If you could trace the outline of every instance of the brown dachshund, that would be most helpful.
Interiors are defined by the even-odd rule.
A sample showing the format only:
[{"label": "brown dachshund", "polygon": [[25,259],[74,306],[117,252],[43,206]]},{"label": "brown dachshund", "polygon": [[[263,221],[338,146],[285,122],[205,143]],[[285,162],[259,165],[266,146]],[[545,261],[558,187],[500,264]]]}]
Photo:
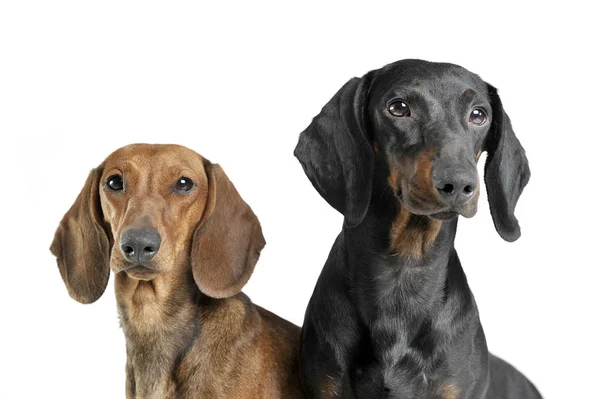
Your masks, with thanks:
[{"label": "brown dachshund", "polygon": [[60,273],[71,297],[82,303],[92,303],[105,291],[111,268],[115,274],[115,288],[119,314],[127,345],[127,398],[302,398],[297,368],[300,328],[255,305],[240,291],[251,275],[265,243],[258,219],[240,196],[220,166],[211,163],[193,151],[181,146],[136,144],[120,148],[91,172],[83,189],[57,229],[50,251],[56,256]]}]

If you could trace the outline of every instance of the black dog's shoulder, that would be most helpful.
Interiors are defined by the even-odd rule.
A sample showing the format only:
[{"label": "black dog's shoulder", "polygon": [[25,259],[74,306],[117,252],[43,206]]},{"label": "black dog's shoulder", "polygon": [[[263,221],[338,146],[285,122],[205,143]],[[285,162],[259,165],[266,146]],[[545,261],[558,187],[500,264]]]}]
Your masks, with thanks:
[{"label": "black dog's shoulder", "polygon": [[490,354],[490,384],[487,392],[486,399],[526,398],[541,398],[541,395],[534,385],[520,372],[507,362],[495,356]]}]

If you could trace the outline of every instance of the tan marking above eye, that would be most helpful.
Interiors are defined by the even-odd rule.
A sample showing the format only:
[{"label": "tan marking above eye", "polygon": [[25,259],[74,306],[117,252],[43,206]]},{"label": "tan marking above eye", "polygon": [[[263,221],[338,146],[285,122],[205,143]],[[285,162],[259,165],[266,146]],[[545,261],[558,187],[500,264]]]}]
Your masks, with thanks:
[{"label": "tan marking above eye", "polygon": [[471,89],[468,89],[463,92],[462,96],[468,99],[470,99],[474,97],[476,93],[475,92],[475,91]]}]

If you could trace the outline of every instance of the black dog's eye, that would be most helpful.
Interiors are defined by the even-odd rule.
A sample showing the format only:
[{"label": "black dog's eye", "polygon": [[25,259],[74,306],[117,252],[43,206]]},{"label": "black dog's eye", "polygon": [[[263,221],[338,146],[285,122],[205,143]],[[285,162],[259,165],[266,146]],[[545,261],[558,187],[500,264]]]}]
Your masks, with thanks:
[{"label": "black dog's eye", "polygon": [[177,182],[175,186],[175,190],[182,193],[186,193],[192,190],[194,186],[194,182],[190,179],[186,177],[180,177]]},{"label": "black dog's eye", "polygon": [[122,191],[124,188],[124,183],[122,177],[119,175],[113,175],[108,178],[106,185],[113,191]]},{"label": "black dog's eye", "polygon": [[407,117],[411,115],[410,110],[407,104],[402,101],[395,101],[388,105],[388,111],[393,115],[399,117]]},{"label": "black dog's eye", "polygon": [[479,126],[483,125],[487,120],[487,114],[482,109],[476,108],[471,113],[469,118],[469,122],[475,124],[473,125]]}]

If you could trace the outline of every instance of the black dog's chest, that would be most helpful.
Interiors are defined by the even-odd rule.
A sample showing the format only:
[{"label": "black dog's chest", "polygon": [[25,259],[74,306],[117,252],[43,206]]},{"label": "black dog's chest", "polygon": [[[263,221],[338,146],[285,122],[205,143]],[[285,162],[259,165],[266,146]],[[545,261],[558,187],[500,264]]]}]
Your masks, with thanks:
[{"label": "black dog's chest", "polygon": [[399,356],[396,361],[390,361],[390,357],[383,360],[374,353],[365,352],[361,353],[355,367],[349,375],[352,386],[352,390],[357,398],[409,398],[440,398],[451,389],[457,389],[458,385],[449,375],[446,362],[439,362],[433,370],[423,371],[410,359],[410,355]]},{"label": "black dog's chest", "polygon": [[[378,270],[378,276],[385,276],[371,281],[371,289],[363,292],[369,292],[371,296],[362,298],[363,303],[378,304],[376,309],[364,306],[361,311],[365,327],[362,333],[350,379],[357,397],[406,398],[429,398],[436,397],[453,384],[451,368],[446,360],[453,355],[448,353],[450,336],[443,327],[444,321],[440,316],[447,305],[443,295],[432,293],[441,293],[445,274],[434,275],[433,269],[409,270],[394,269],[388,264],[381,264],[385,271]],[[423,281],[426,281],[433,286],[423,289]]]},{"label": "black dog's chest", "polygon": [[[443,385],[448,383],[449,369],[444,354],[436,348],[432,347],[435,338],[429,328],[422,328],[423,331],[416,334],[410,334],[406,331],[387,329],[374,329],[370,332],[378,337],[364,337],[359,347],[351,379],[354,383],[354,392],[380,392],[382,398],[391,398],[418,397],[429,398],[433,392],[437,392],[443,389]],[[390,324],[388,319],[385,324]]]}]

